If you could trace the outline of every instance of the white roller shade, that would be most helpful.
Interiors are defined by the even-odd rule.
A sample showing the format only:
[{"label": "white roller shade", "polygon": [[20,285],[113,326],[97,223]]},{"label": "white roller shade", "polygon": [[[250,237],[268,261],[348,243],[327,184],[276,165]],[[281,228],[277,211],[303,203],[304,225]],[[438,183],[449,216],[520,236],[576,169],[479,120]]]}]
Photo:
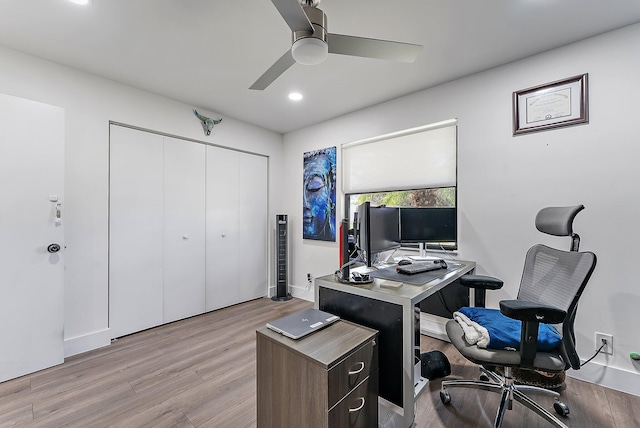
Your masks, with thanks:
[{"label": "white roller shade", "polygon": [[365,140],[342,145],[342,181],[343,193],[364,193],[389,190],[395,190],[431,187],[448,187],[456,185],[456,160],[457,156],[456,127],[457,119],[450,120]]}]

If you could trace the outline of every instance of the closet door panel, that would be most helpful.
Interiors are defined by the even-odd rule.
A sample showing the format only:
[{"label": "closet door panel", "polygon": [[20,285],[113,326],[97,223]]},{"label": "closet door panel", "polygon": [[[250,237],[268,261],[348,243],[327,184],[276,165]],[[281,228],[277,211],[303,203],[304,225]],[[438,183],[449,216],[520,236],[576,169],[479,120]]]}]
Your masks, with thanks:
[{"label": "closet door panel", "polygon": [[248,261],[240,273],[240,280],[242,285],[243,299],[248,300],[267,295],[267,232],[268,228],[267,211],[268,201],[267,158],[261,156],[239,153],[239,159],[241,166],[239,180],[239,202],[238,211],[241,227],[239,233],[239,244],[243,251],[242,258]]},{"label": "closet door panel", "polygon": [[164,322],[170,322],[203,313],[205,309],[205,149],[204,145],[168,137],[164,137],[164,310]]},{"label": "closet door panel", "polygon": [[206,230],[206,310],[210,311],[241,302],[240,276],[242,254],[239,239],[240,220],[238,216],[238,179],[240,172],[238,168],[238,152],[209,146],[207,148]]},{"label": "closet door panel", "polygon": [[113,338],[149,328],[161,324],[163,319],[163,140],[161,136],[112,125],[110,129],[110,241],[109,245],[110,329]]}]

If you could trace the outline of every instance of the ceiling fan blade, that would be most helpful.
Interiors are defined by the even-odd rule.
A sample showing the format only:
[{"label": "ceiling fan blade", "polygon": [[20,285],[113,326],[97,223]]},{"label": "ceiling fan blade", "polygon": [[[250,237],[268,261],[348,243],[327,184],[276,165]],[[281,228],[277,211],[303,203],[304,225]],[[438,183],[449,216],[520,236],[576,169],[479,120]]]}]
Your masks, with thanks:
[{"label": "ceiling fan blade", "polygon": [[309,19],[303,9],[298,0],[272,0],[272,2],[290,28],[293,32],[306,30],[307,31],[314,32],[313,27]]},{"label": "ceiling fan blade", "polygon": [[413,62],[423,48],[423,46],[414,44],[374,39],[336,34],[327,34],[327,41],[329,53],[383,59],[404,62]]},{"label": "ceiling fan blade", "polygon": [[263,75],[248,89],[263,90],[267,87],[296,62],[291,54],[291,50],[287,50]]}]

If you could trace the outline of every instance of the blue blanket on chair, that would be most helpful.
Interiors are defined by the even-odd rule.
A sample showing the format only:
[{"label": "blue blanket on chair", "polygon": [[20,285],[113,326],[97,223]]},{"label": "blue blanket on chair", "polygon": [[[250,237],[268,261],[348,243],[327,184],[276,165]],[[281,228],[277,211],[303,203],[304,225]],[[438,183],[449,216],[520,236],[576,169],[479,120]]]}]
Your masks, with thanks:
[{"label": "blue blanket on chair", "polygon": [[[489,335],[489,343],[485,346],[490,349],[503,349],[510,348],[519,350],[522,322],[505,316],[499,310],[479,307],[464,307],[458,310],[458,311],[474,322],[485,328]],[[547,352],[553,350],[561,344],[562,337],[552,325],[541,323],[539,325],[537,348],[538,351]]]}]

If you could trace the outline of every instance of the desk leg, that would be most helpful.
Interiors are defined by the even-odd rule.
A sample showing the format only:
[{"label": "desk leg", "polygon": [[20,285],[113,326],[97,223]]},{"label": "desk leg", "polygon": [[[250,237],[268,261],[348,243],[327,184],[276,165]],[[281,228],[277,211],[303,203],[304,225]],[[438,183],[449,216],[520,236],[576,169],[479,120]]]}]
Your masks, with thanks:
[{"label": "desk leg", "polygon": [[403,305],[403,384],[403,399],[404,427],[410,427],[414,419],[414,393],[415,389],[414,378],[415,352],[415,317],[414,306],[408,302]]}]

